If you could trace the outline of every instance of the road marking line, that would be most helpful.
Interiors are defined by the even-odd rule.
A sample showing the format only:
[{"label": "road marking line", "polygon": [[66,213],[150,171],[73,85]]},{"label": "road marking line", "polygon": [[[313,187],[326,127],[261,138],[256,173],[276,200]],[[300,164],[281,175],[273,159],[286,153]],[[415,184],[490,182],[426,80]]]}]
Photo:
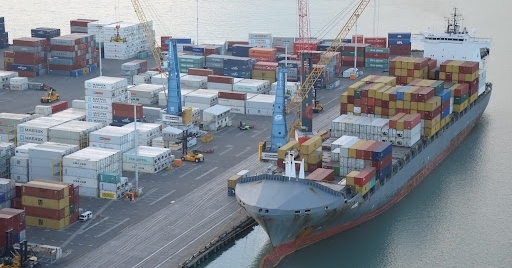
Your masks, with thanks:
[{"label": "road marking line", "polygon": [[219,167],[214,167],[214,168],[207,172],[196,178],[195,179],[197,180],[210,173],[217,169]]},{"label": "road marking line", "polygon": [[184,232],[174,239],[170,241],[166,244],[154,252],[138,263],[133,266],[133,268],[135,268],[139,266],[151,258],[165,248],[176,241],[177,240],[186,235],[195,228],[211,218],[214,214],[216,214],[232,203],[236,201],[234,200],[233,200],[220,208],[190,228]]},{"label": "road marking line", "polygon": [[88,228],[85,229],[79,232],[79,234],[81,234],[91,229],[104,221],[110,218],[108,217],[106,217],[104,218],[98,222],[94,224]]},{"label": "road marking line", "polygon": [[247,148],[243,151],[236,155],[236,157],[238,157],[245,153],[251,149],[249,146],[248,148]]},{"label": "road marking line", "polygon": [[255,134],[254,134],[250,137],[255,137],[261,133],[268,130],[269,129],[264,129],[260,131]]},{"label": "road marking line", "polygon": [[109,232],[122,224],[129,220],[129,218],[127,218],[117,224],[106,230],[102,233],[94,237],[100,237],[105,234]]},{"label": "road marking line", "polygon": [[187,175],[199,168],[200,167],[196,167],[183,174],[178,177],[182,178]]},{"label": "road marking line", "polygon": [[175,192],[177,190],[172,190],[172,191],[165,195],[161,197],[149,204],[149,206],[151,206],[163,199],[168,196]]},{"label": "road marking line", "polygon": [[244,134],[244,132],[241,132],[235,136],[242,136],[240,135]]},{"label": "road marking line", "polygon": [[222,155],[226,153],[231,150],[233,149],[231,148],[228,149],[219,154],[220,155]]}]

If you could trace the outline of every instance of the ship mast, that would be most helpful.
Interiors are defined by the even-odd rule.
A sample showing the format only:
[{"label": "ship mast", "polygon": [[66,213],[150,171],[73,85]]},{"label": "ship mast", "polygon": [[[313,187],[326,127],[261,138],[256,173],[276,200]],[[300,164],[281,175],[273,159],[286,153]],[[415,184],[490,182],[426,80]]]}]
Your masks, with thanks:
[{"label": "ship mast", "polygon": [[[460,30],[461,26],[459,22],[462,20],[462,15],[459,13],[457,13],[458,10],[455,6],[454,11],[455,12],[451,14],[451,18],[446,18],[447,20],[447,26],[446,33],[449,34],[457,34],[461,33]],[[463,34],[467,33],[468,32],[464,31]]]}]

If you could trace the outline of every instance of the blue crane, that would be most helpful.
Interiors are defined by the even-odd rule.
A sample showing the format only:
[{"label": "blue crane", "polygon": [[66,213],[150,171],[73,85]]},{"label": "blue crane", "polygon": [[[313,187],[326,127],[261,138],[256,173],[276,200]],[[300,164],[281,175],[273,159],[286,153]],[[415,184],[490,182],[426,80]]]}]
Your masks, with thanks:
[{"label": "blue crane", "polygon": [[273,112],[273,119],[271,131],[271,143],[270,152],[277,152],[280,147],[284,145],[288,142],[288,132],[285,113],[285,96],[286,74],[288,71],[287,67],[278,69],[278,74],[276,90],[276,94]]},{"label": "blue crane", "polygon": [[165,42],[169,45],[167,60],[168,81],[167,102],[167,108],[166,113],[172,115],[181,116],[182,114],[181,88],[180,82],[180,78],[179,63],[177,49],[176,41],[171,39],[170,39]]}]

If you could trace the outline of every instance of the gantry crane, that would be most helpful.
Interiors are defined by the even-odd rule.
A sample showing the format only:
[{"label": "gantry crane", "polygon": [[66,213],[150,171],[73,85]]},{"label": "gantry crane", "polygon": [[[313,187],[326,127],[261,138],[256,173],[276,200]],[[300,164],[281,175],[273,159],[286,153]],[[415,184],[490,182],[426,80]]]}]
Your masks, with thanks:
[{"label": "gantry crane", "polygon": [[131,0],[136,14],[142,26],[143,32],[148,43],[151,51],[156,62],[157,68],[159,72],[168,78],[168,83],[166,96],[167,100],[167,108],[166,113],[170,115],[181,116],[182,114],[181,89],[178,57],[176,41],[171,39],[167,41],[169,44],[169,53],[166,59],[164,59],[161,49],[157,44],[154,32],[151,27],[149,22],[147,19],[142,6],[139,0]]},{"label": "gantry crane", "polygon": [[316,103],[311,103],[311,89],[313,89],[315,83],[319,78],[324,70],[321,66],[327,65],[331,59],[333,54],[332,52],[336,52],[343,44],[343,40],[348,34],[357,21],[360,16],[371,0],[361,0],[347,22],[343,27],[334,40],[321,57],[318,65],[314,66],[310,63],[310,72],[302,82],[297,94],[297,101],[289,101],[286,110],[290,113],[294,112],[298,114],[298,119],[294,122],[292,124],[288,132],[290,140],[295,137],[295,130],[298,128],[305,132],[312,132],[312,113]]}]

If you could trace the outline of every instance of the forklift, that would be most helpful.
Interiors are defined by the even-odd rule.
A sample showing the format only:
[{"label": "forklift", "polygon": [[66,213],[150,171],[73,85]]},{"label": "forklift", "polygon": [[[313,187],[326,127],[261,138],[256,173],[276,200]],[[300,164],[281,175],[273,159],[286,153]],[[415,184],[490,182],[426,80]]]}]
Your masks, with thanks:
[{"label": "forklift", "polygon": [[40,267],[40,264],[35,256],[29,256],[28,251],[28,247],[26,239],[19,243],[19,253],[14,248],[14,236],[12,229],[5,232],[6,244],[4,251],[2,254],[2,258],[0,258],[0,268],[33,268]]},{"label": "forklift", "polygon": [[189,131],[185,130],[183,132],[183,136],[181,141],[182,145],[182,158],[181,156],[182,161],[186,161],[199,163],[200,162],[204,162],[204,158],[203,154],[196,150],[188,151],[188,132]]},{"label": "forklift", "polygon": [[50,103],[54,101],[59,100],[59,96],[57,92],[54,88],[50,87],[48,87],[46,92],[44,96],[41,97],[41,103]]},{"label": "forklift", "polygon": [[249,130],[254,128],[254,125],[249,125],[240,121],[239,128],[241,130]]}]

